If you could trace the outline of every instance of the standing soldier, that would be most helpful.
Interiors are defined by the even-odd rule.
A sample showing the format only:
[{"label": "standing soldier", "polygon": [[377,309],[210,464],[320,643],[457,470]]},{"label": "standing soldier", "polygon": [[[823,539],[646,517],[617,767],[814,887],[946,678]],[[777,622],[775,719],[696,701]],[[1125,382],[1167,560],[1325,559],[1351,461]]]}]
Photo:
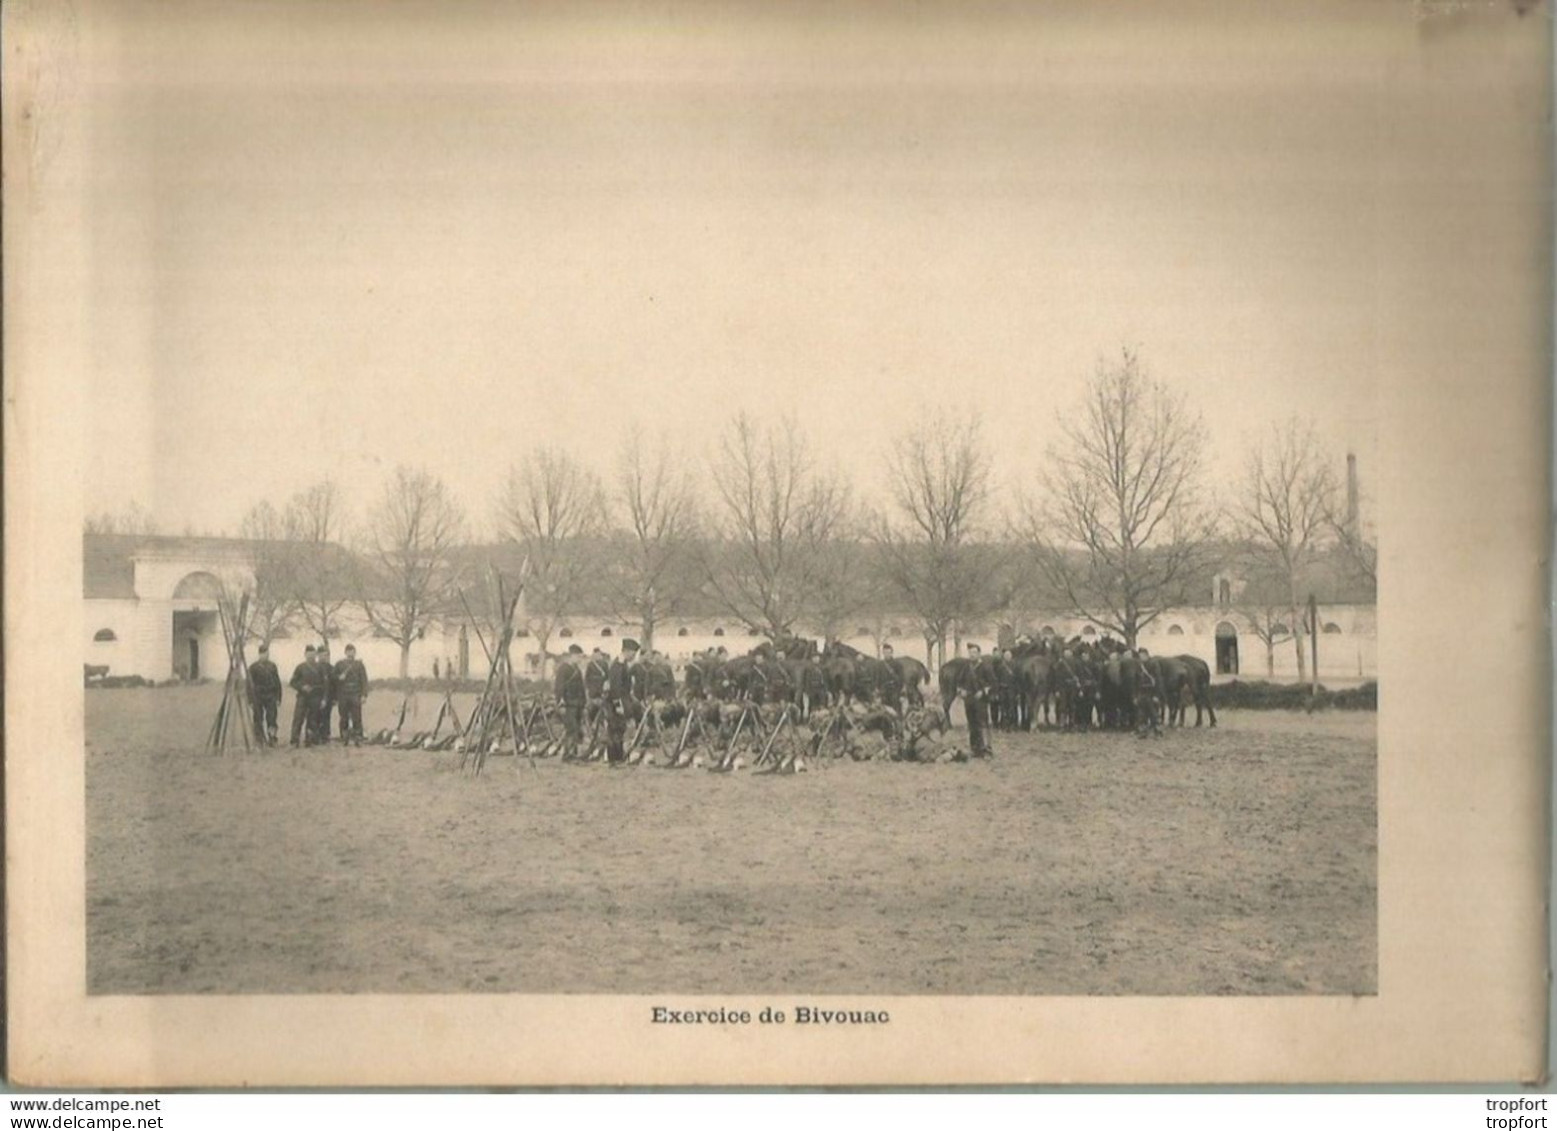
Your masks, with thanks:
[{"label": "standing soldier", "polygon": [[708,675],[709,660],[707,652],[693,654],[684,668],[683,677],[683,688],[685,697],[689,702],[701,700],[706,697],[709,680]]},{"label": "standing soldier", "polygon": [[588,696],[583,665],[583,649],[577,644],[571,644],[565,659],[558,664],[554,682],[554,694],[561,705],[566,739],[563,757],[566,761],[578,758],[583,738],[583,719]]},{"label": "standing soldier", "polygon": [[756,707],[758,717],[762,719],[761,705],[768,701],[773,670],[768,666],[766,651],[760,650],[753,654],[753,663],[746,680],[745,698]]},{"label": "standing soldier", "polygon": [[328,743],[331,736],[331,716],[334,700],[334,673],[329,656],[328,643],[320,643],[315,652],[315,660],[321,691],[321,696],[317,704],[314,719],[315,742]]},{"label": "standing soldier", "polygon": [[1009,647],[1001,650],[998,658],[995,662],[1000,730],[1016,730],[1017,684],[1016,686],[1017,666],[1013,650]]},{"label": "standing soldier", "polygon": [[610,666],[607,686],[608,738],[607,760],[612,765],[624,765],[627,757],[624,742],[628,720],[632,712],[634,673],[639,646],[635,640],[623,639],[620,656]]},{"label": "standing soldier", "polygon": [[968,658],[967,685],[964,689],[964,707],[968,725],[970,751],[973,757],[992,757],[993,753],[987,733],[988,719],[988,702],[994,682],[994,671],[989,659],[982,656],[981,646],[971,642],[967,647]]},{"label": "standing soldier", "polygon": [[355,645],[347,644],[345,651],[345,658],[336,665],[333,671],[334,698],[339,708],[339,727],[342,744],[361,745],[363,735],[362,718],[362,705],[367,696],[368,679],[364,664],[356,658]]},{"label": "standing soldier", "polygon": [[309,746],[314,745],[317,733],[317,716],[323,692],[323,687],[314,646],[309,644],[305,649],[305,658],[295,669],[289,685],[295,692],[294,712],[292,720],[290,745],[295,748],[302,743]]},{"label": "standing soldier", "polygon": [[256,738],[268,746],[276,746],[278,738],[278,714],[283,692],[283,688],[276,665],[268,657],[268,644],[261,643],[258,650],[259,657],[248,669],[251,705]]},{"label": "standing soldier", "polygon": [[896,661],[894,648],[890,643],[883,643],[881,647],[881,660],[882,666],[879,677],[879,691],[882,702],[896,712],[900,712],[902,707],[903,685],[902,672]]}]

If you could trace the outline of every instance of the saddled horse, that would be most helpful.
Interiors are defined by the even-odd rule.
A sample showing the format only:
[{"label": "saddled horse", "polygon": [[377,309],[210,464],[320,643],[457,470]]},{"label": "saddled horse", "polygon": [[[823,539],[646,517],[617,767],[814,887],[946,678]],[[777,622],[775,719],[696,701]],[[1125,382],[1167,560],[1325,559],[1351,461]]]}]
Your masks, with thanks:
[{"label": "saddled horse", "polygon": [[850,702],[873,703],[884,693],[888,694],[897,677],[895,671],[889,671],[887,663],[834,639],[827,646],[823,653],[823,664],[829,688],[835,703]]},{"label": "saddled horse", "polygon": [[888,663],[896,670],[902,695],[912,709],[921,708],[924,704],[923,688],[929,684],[931,677],[929,670],[923,663],[911,657],[896,657]]}]

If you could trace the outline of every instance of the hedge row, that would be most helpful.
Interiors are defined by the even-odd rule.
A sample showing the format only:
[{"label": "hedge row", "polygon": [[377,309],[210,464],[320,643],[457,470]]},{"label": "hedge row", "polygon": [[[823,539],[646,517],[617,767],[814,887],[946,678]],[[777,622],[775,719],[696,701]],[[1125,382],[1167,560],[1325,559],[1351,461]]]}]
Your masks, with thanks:
[{"label": "hedge row", "polygon": [[1357,687],[1335,691],[1320,686],[1317,695],[1311,695],[1309,684],[1282,684],[1263,681],[1232,681],[1211,686],[1211,696],[1214,706],[1259,710],[1309,710],[1314,709],[1377,710],[1377,681],[1369,681]]}]

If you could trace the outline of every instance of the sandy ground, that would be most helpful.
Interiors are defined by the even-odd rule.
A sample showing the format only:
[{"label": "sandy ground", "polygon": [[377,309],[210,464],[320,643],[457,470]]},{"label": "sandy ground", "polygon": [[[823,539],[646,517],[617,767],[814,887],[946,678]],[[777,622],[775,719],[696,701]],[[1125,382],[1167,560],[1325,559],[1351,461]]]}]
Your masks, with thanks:
[{"label": "sandy ground", "polygon": [[[480,779],[459,773],[459,755],[363,748],[208,755],[200,749],[219,687],[87,692],[88,974],[90,993],[462,992],[739,992],[1202,995],[1365,994],[1376,992],[1376,716],[1223,712],[1221,727],[1142,741],[1125,734],[998,736],[992,764],[828,763],[807,774],[782,777],[493,759]],[[390,723],[400,696],[381,693],[369,703],[368,729]]]}]

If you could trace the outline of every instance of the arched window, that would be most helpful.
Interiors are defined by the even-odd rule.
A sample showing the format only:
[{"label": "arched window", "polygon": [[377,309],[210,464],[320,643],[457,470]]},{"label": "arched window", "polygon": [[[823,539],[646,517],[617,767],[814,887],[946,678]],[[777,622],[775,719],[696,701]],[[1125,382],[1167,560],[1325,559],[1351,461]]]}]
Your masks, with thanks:
[{"label": "arched window", "polygon": [[1168,629],[1168,635],[1173,636],[1182,636],[1184,633],[1182,626],[1178,624],[1172,624]]},{"label": "arched window", "polygon": [[94,642],[112,642],[117,640],[117,636],[113,630],[109,628],[104,628],[97,631],[93,638]]},{"label": "arched window", "polygon": [[1089,624],[1082,628],[1081,635],[1086,636],[1096,636],[1096,628]]},{"label": "arched window", "polygon": [[514,634],[516,638],[522,638],[530,636],[530,631],[526,628],[520,627],[515,629]]},{"label": "arched window", "polygon": [[570,627],[563,627],[558,634],[560,638],[570,638],[574,635]]},{"label": "arched window", "polygon": [[725,629],[721,626],[714,628],[713,635],[716,637],[723,637],[725,634]]},{"label": "arched window", "polygon": [[677,631],[677,637],[685,637],[689,635],[689,630],[686,626],[682,626]]},{"label": "arched window", "polygon": [[602,637],[612,637],[613,635],[612,627],[606,626],[601,628],[600,635]]},{"label": "arched window", "polygon": [[1340,626],[1334,622],[1328,622],[1323,625],[1323,634],[1341,634],[1342,630]]}]

